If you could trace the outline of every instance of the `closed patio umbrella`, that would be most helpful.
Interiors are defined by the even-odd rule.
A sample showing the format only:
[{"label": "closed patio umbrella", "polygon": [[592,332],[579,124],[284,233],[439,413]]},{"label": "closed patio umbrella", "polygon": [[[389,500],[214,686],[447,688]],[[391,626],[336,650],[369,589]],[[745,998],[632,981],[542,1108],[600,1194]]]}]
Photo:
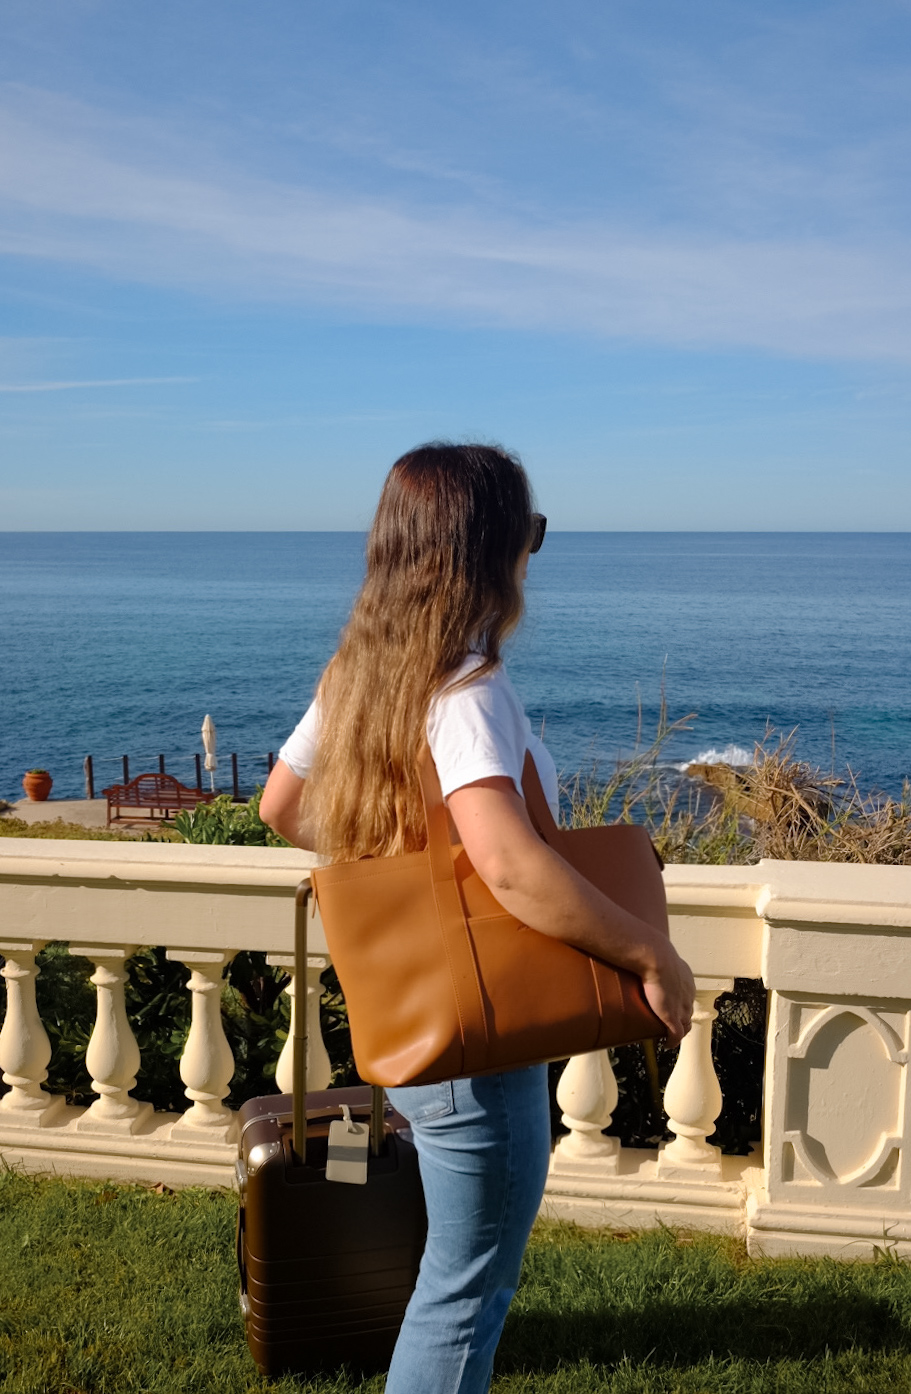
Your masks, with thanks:
[{"label": "closed patio umbrella", "polygon": [[211,791],[215,792],[214,772],[217,768],[217,760],[216,756],[217,742],[216,729],[211,717],[208,713],[204,719],[201,734],[206,755],[205,762],[205,769],[210,772]]}]

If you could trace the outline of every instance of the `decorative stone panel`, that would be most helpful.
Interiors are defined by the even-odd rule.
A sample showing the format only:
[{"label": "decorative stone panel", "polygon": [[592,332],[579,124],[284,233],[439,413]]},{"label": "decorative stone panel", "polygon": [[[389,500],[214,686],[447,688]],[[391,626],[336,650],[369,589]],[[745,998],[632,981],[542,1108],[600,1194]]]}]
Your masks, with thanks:
[{"label": "decorative stone panel", "polygon": [[764,977],[773,990],[767,1044],[764,1132],[765,1178],[747,1206],[748,1240],[752,1252],[825,1254],[869,1258],[877,1248],[911,1255],[911,1201],[909,1083],[908,1059],[911,1046],[911,873],[907,869],[763,863],[773,874],[759,907],[765,915]]},{"label": "decorative stone panel", "polygon": [[887,1002],[861,1006],[851,1000],[826,1004],[780,995],[775,1003],[781,1026],[785,1091],[780,1146],[769,1160],[768,1189],[770,1200],[785,1200],[798,1194],[809,1204],[819,1204],[820,1195],[841,1205],[849,1192],[853,1207],[880,1209],[884,1197],[902,1197],[902,1205],[908,1208],[908,1188],[902,1173],[907,1171],[904,1155],[908,1140],[905,1134],[909,1013]]}]

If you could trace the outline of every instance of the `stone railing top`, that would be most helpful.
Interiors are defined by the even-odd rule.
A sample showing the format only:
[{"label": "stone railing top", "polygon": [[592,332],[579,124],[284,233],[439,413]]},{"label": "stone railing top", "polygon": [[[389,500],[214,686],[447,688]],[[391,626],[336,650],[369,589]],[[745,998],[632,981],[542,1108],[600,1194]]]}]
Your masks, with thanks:
[{"label": "stone railing top", "polygon": [[831,862],[801,862],[764,859],[750,866],[667,865],[664,877],[670,913],[757,917],[772,925],[787,924],[807,928],[842,925],[860,928],[911,929],[911,867],[865,865]]},{"label": "stone railing top", "polygon": [[807,929],[839,926],[850,927],[855,931],[867,929],[911,930],[911,867],[763,860],[755,868],[761,888],[756,903],[757,913],[771,925],[786,924]]},{"label": "stone railing top", "polygon": [[312,867],[321,864],[316,853],[290,848],[271,848],[164,843],[115,842],[19,838],[0,840],[0,880],[46,880],[50,878],[115,885],[160,882],[216,886],[239,885],[282,888],[295,887]]},{"label": "stone railing top", "polygon": [[717,985],[739,977],[758,977],[761,972],[763,926],[756,910],[756,903],[763,886],[763,878],[756,866],[667,865],[664,874],[672,941],[690,964],[697,979],[697,986],[706,987],[711,980]]},{"label": "stone railing top", "polygon": [[[294,890],[319,860],[314,853],[292,849],[187,844],[10,839],[0,841],[0,952],[11,952],[13,945],[57,939],[81,946],[164,945],[178,954],[232,953],[244,948],[289,955],[293,952]],[[312,954],[327,954],[321,923],[313,923],[308,943]]]},{"label": "stone railing top", "polygon": [[[162,843],[4,839],[0,841],[0,940],[61,938],[80,943],[161,943],[202,949],[256,947],[290,953],[293,920],[288,901],[297,885],[320,860],[313,852],[290,849]],[[697,973],[709,978],[761,975],[770,987],[794,984],[804,950],[791,940],[812,935],[816,968],[827,987],[839,964],[844,970],[845,938],[854,939],[858,958],[852,970],[867,990],[887,991],[891,971],[911,988],[911,955],[906,952],[911,931],[911,868],[765,860],[747,867],[670,865],[664,871],[674,941]],[[312,953],[327,953],[319,921],[312,926]]]},{"label": "stone railing top", "polygon": [[765,923],[761,973],[766,985],[781,992],[807,993],[831,1000],[837,997],[855,997],[862,1000],[911,998],[911,867],[770,861],[759,863],[763,884],[756,906]]},{"label": "stone railing top", "polygon": [[739,912],[749,917],[756,915],[756,901],[766,879],[757,866],[724,866],[669,864],[664,868],[664,882],[671,914],[679,907],[681,913],[690,914],[698,910],[709,915],[714,913],[735,914]]},{"label": "stone railing top", "polygon": [[[128,882],[139,880],[197,881],[205,883],[246,882],[259,885],[286,886],[297,883],[310,868],[321,864],[317,853],[291,848],[270,848],[174,843],[117,842],[12,838],[0,840],[0,878],[12,879],[57,877]],[[730,908],[750,908],[761,914],[783,902],[870,907],[882,912],[885,924],[896,911],[896,922],[911,927],[911,868],[824,862],[792,862],[765,859],[751,866],[667,865],[664,875],[669,899],[682,905],[724,905]]]}]

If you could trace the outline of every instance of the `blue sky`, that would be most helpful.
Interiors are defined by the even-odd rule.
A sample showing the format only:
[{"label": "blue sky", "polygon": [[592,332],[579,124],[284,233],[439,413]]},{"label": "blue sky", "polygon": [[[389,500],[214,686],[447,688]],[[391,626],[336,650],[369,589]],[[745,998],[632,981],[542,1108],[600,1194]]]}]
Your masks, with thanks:
[{"label": "blue sky", "polygon": [[158,0],[154,6],[101,0],[5,0],[0,15],[0,529],[364,528],[384,474],[397,454],[428,437],[498,440],[521,453],[552,526],[573,529],[911,529],[911,2],[721,1],[469,0],[447,7],[407,0]]}]

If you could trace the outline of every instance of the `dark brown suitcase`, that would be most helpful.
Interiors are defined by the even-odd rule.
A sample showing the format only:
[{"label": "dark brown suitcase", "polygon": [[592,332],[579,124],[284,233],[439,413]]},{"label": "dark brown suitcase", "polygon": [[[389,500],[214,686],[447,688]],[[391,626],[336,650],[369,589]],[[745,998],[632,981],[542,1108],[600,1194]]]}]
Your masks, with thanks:
[{"label": "dark brown suitcase", "polygon": [[[249,1347],[260,1371],[268,1376],[303,1372],[345,1364],[366,1370],[387,1366],[416,1277],[427,1227],[416,1154],[405,1119],[384,1105],[382,1093],[367,1086],[306,1094],[306,1113],[302,1106],[306,1038],[295,1034],[295,1095],[272,1095],[248,1101],[240,1110],[241,1140],[237,1172],[241,1201],[238,1221],[237,1252],[241,1280],[240,1299]],[[341,1104],[350,1105],[352,1118],[372,1124],[367,1184],[360,1185],[325,1180],[329,1123],[342,1116]],[[305,983],[307,886],[302,886],[297,898],[296,947],[298,982]]]}]

